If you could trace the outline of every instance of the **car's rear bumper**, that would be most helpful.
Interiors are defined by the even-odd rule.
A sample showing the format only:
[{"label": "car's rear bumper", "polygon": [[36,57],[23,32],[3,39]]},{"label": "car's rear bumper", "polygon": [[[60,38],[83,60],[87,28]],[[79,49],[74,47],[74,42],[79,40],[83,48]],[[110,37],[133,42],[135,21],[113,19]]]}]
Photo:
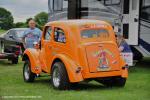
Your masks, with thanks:
[{"label": "car's rear bumper", "polygon": [[84,79],[93,78],[102,78],[107,77],[120,76],[124,78],[127,78],[128,76],[128,69],[126,68],[124,69],[123,69],[119,71],[109,71],[103,72],[89,73],[83,74]]},{"label": "car's rear bumper", "polygon": [[12,59],[17,57],[17,55],[13,53],[0,53],[0,59]]}]

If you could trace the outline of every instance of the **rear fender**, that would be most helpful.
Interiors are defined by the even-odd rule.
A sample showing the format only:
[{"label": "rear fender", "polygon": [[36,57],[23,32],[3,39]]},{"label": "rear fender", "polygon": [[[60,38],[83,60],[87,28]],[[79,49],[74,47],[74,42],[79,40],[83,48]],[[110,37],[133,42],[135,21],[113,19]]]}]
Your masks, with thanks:
[{"label": "rear fender", "polygon": [[126,68],[122,70],[122,74],[121,77],[126,78],[128,78],[128,69]]},{"label": "rear fender", "polygon": [[76,73],[77,70],[80,66],[76,64],[73,60],[65,55],[61,54],[57,54],[59,55],[55,55],[55,57],[53,59],[54,62],[56,58],[57,59],[61,60],[64,64],[66,68],[70,82],[79,82],[83,80],[83,77],[81,72],[82,70],[82,69],[81,67],[81,71],[77,72]]},{"label": "rear fender", "polygon": [[120,62],[119,60],[121,67],[122,65],[122,75],[120,75],[124,78],[128,78],[128,68],[126,68],[127,65],[126,64],[122,57],[120,57]]},{"label": "rear fender", "polygon": [[29,59],[31,66],[31,71],[36,74],[40,74],[42,72],[39,58],[39,50],[33,49],[26,49],[24,52],[23,57],[23,61],[26,61],[24,60]]}]

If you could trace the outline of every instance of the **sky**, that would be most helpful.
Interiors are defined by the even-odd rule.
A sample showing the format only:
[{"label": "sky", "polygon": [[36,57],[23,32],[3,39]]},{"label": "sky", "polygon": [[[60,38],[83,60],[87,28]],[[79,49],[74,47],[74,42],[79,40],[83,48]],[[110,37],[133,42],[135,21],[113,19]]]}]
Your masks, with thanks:
[{"label": "sky", "polygon": [[48,12],[48,0],[0,0],[0,7],[4,7],[5,8],[11,12],[14,18],[14,22],[22,22],[23,20],[23,23],[26,19],[34,16],[38,13],[42,11]]}]

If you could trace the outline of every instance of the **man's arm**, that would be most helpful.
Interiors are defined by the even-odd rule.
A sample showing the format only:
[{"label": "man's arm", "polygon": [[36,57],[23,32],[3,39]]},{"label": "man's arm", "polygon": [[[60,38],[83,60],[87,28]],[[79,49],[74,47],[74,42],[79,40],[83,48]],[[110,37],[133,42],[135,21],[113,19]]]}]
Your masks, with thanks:
[{"label": "man's arm", "polygon": [[38,37],[39,35],[39,42],[42,36],[42,32],[39,28]]}]

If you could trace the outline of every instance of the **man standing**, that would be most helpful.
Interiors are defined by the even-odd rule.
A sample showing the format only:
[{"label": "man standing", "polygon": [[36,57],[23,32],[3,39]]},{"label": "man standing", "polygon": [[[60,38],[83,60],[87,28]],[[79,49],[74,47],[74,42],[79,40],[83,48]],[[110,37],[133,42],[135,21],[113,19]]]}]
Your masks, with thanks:
[{"label": "man standing", "polygon": [[39,42],[39,41],[41,37],[42,32],[41,31],[40,29],[36,28],[36,23],[32,18],[31,21],[30,19],[28,23],[29,27],[25,32],[23,38],[23,40],[25,48],[33,48],[33,43],[35,42]]}]

